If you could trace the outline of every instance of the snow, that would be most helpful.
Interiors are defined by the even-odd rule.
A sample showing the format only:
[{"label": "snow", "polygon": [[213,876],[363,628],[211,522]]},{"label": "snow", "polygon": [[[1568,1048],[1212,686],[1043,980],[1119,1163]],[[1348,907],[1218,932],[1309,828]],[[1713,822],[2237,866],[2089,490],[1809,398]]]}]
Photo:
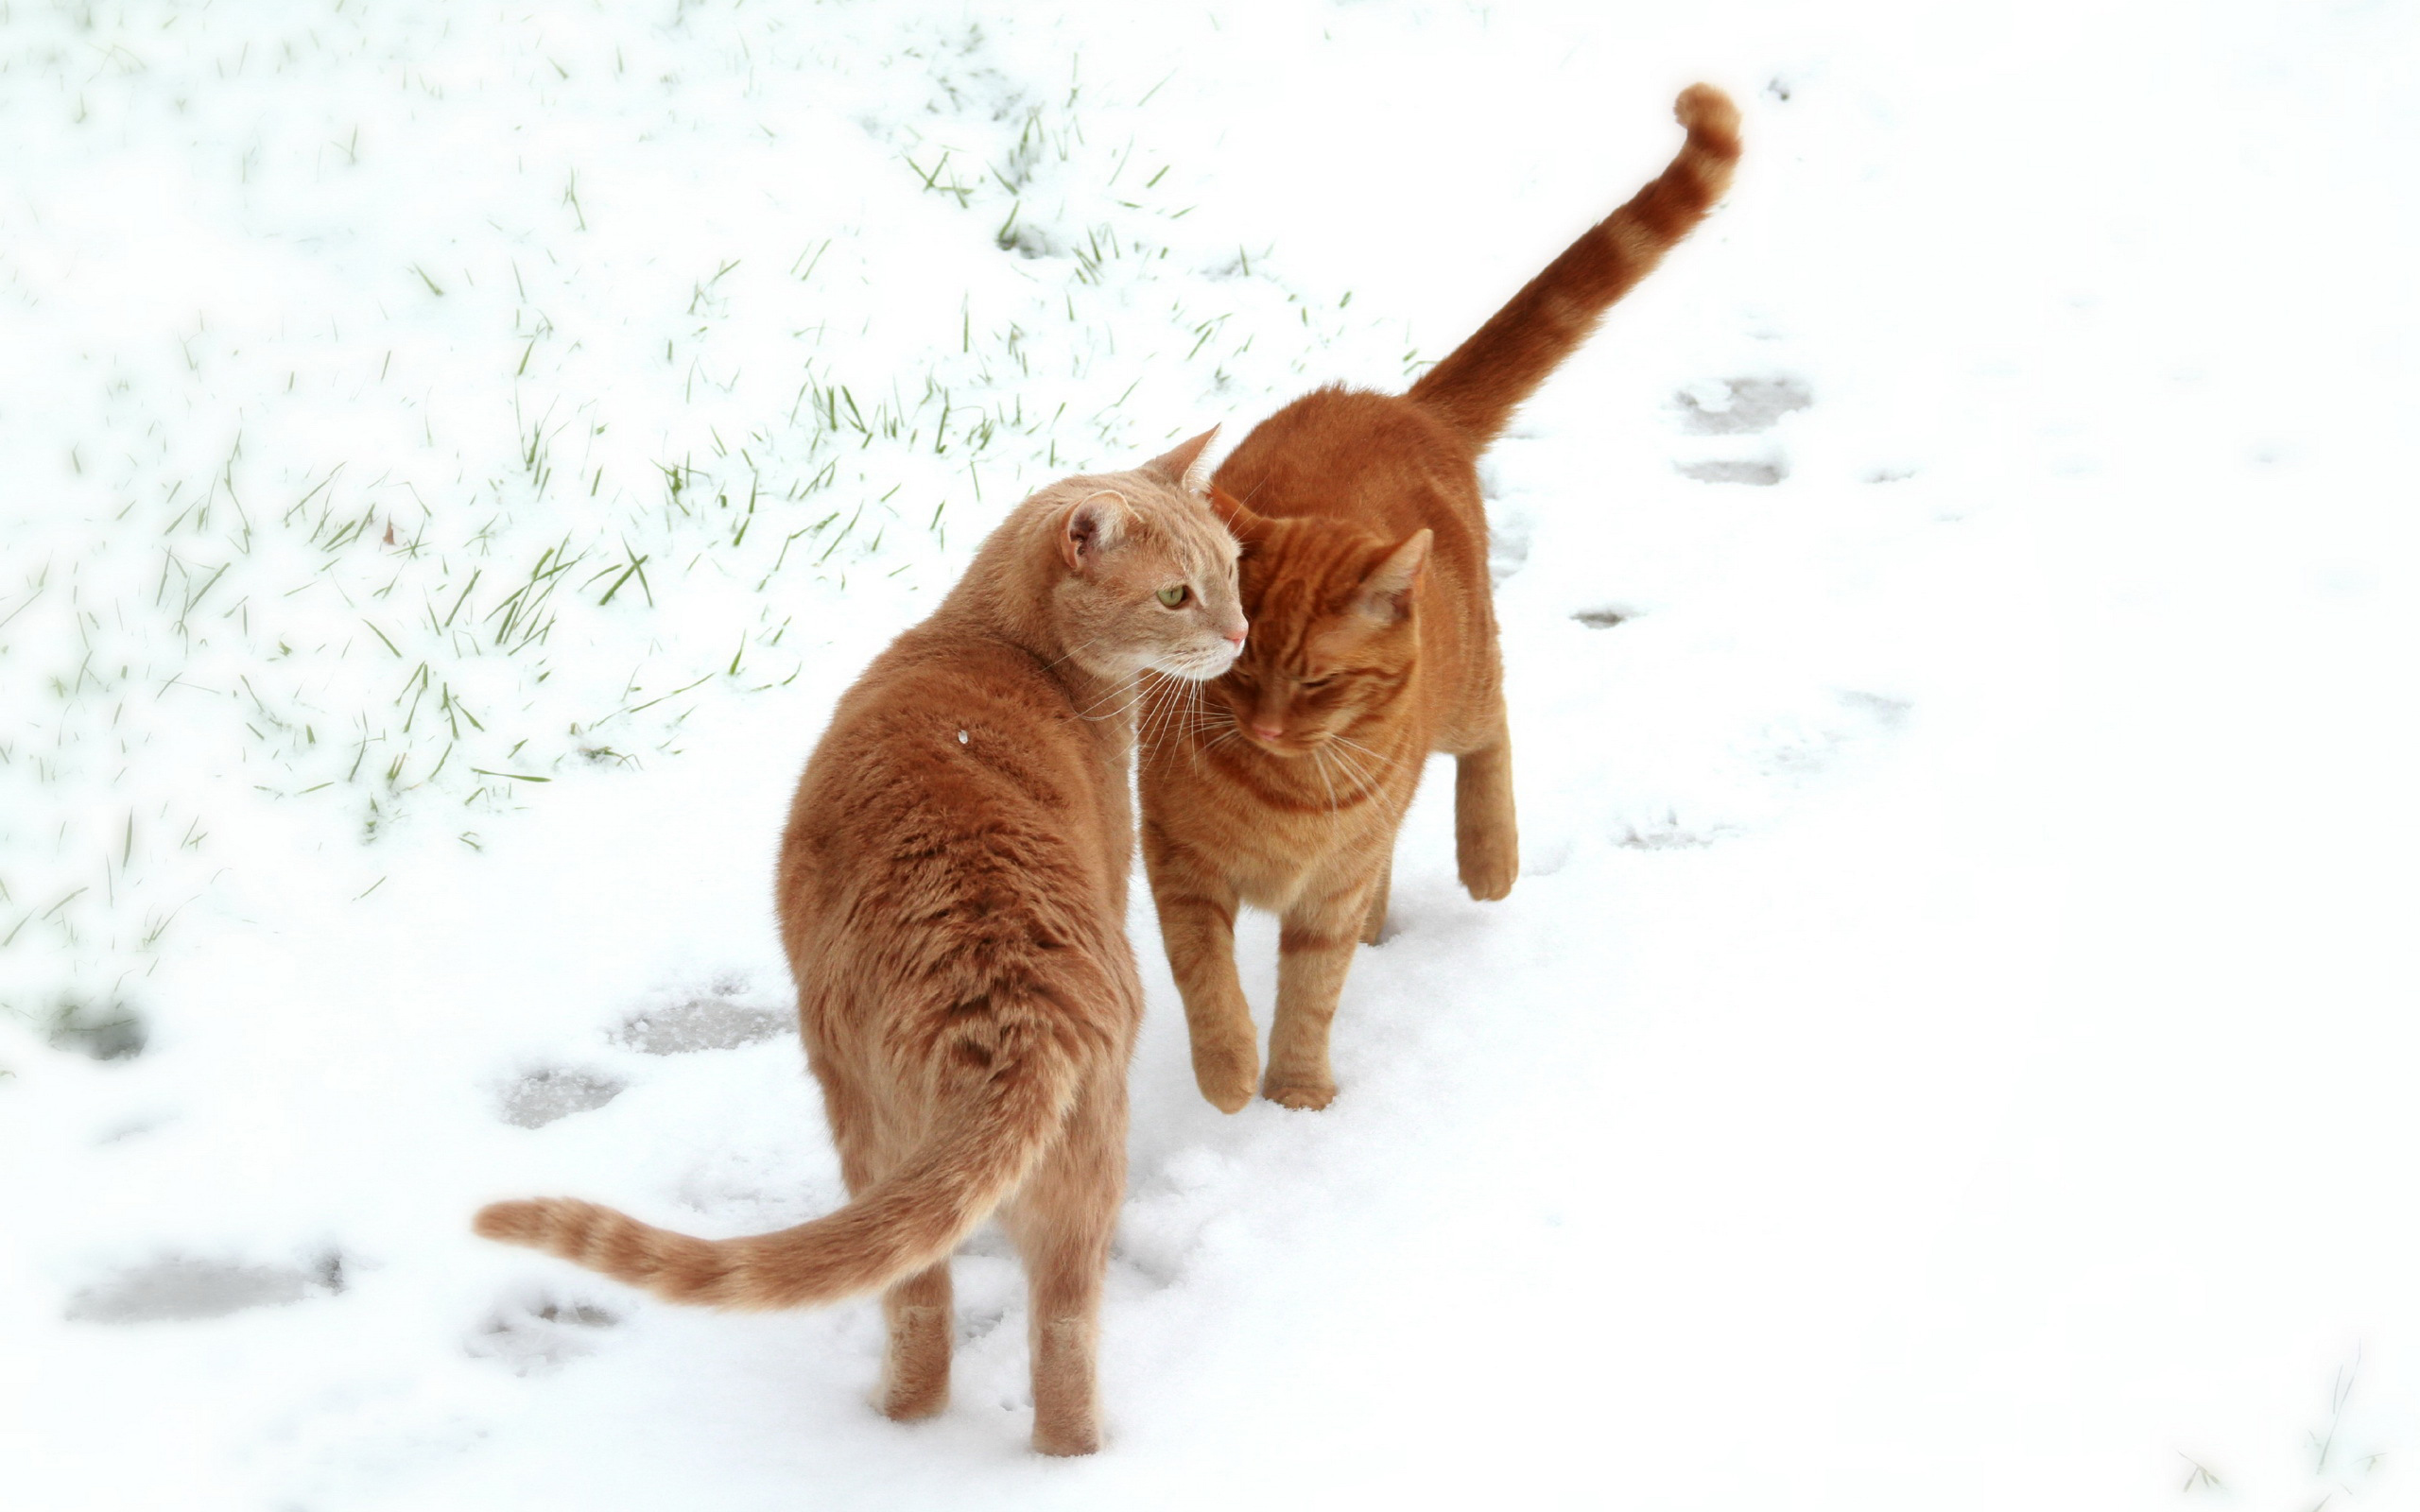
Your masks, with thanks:
[{"label": "snow", "polygon": [[[2402,437],[2420,374],[2411,15],[2394,6],[1651,8],[569,5],[419,12],[320,3],[271,10],[139,5],[0,11],[0,1456],[26,1508],[1461,1504],[1985,1508],[2411,1504],[2420,1413],[2412,845],[2414,522]],[[979,533],[1025,490],[1225,421],[1228,439],[1314,381],[1400,386],[1671,153],[1670,95],[1703,77],[1746,107],[1748,155],[1731,200],[1529,407],[1487,461],[1527,861],[1510,900],[1476,905],[1454,885],[1446,784],[1431,782],[1399,850],[1391,936],[1357,958],[1338,1022],[1339,1101],[1321,1114],[1203,1104],[1140,880],[1132,929],[1150,997],[1102,1354],[1109,1445],[1081,1464],[1029,1456],[1021,1273],[995,1234],[960,1257],[955,1405],[913,1428],[874,1416],[875,1307],[736,1318],[667,1307],[466,1229],[481,1200],[562,1191],[703,1233],[749,1233],[828,1211],[842,1189],[785,1012],[767,878],[787,788],[839,688],[951,581]],[[1273,988],[1274,924],[1246,920],[1239,959],[1264,1018]]]}]

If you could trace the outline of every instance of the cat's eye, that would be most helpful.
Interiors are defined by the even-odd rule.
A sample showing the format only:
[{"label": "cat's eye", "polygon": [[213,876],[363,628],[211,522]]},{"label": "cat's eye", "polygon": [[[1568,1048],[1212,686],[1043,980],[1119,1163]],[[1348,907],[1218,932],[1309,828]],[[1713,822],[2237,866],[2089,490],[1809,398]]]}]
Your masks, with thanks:
[{"label": "cat's eye", "polygon": [[1333,676],[1322,676],[1322,677],[1299,679],[1298,686],[1306,690],[1314,690],[1324,687],[1334,680]]},{"label": "cat's eye", "polygon": [[1156,595],[1159,601],[1167,608],[1174,609],[1183,606],[1190,596],[1189,586],[1180,584],[1159,590]]}]

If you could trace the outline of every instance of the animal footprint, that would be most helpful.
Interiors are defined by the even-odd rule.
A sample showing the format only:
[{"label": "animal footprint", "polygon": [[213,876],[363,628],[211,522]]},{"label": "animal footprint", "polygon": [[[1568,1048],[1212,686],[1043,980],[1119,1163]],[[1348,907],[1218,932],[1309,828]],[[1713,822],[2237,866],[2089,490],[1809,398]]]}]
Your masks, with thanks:
[{"label": "animal footprint", "polygon": [[92,1005],[65,1002],[52,1010],[44,1026],[46,1039],[54,1048],[80,1054],[96,1060],[129,1059],[142,1054],[149,1036],[142,1017],[125,1004]]},{"label": "animal footprint", "polygon": [[1763,486],[1776,485],[1788,475],[1786,463],[1777,460],[1717,460],[1674,465],[1683,474],[1698,481],[1709,483],[1732,483]]},{"label": "animal footprint", "polygon": [[1737,378],[1693,385],[1676,394],[1675,401],[1682,413],[1682,430],[1692,435],[1754,435],[1772,429],[1782,415],[1810,407],[1813,395],[1803,381],[1788,376],[1775,378]]},{"label": "animal footprint", "polygon": [[78,1291],[69,1301],[64,1315],[71,1321],[117,1324],[209,1319],[252,1309],[285,1305],[314,1297],[333,1296],[344,1289],[343,1257],[332,1252],[311,1266],[241,1263],[169,1255]]},{"label": "animal footprint", "polygon": [[527,1128],[537,1128],[581,1111],[601,1108],[626,1090],[626,1084],[601,1074],[575,1070],[542,1070],[526,1074],[503,1091],[498,1109],[503,1121]]},{"label": "animal footprint", "polygon": [[601,1307],[582,1301],[562,1301],[542,1295],[534,1299],[504,1303],[475,1333],[467,1346],[474,1356],[497,1360],[522,1377],[552,1369],[596,1350],[600,1332],[620,1323],[618,1315]]},{"label": "animal footprint", "polygon": [[1650,850],[1692,850],[1707,847],[1736,833],[1731,825],[1684,820],[1676,809],[1668,806],[1660,813],[1627,821],[1622,833],[1616,836],[1616,843],[1627,849]]},{"label": "animal footprint", "polygon": [[1760,765],[1770,773],[1789,777],[1810,777],[1829,772],[1903,730],[1912,710],[1905,700],[1860,690],[1839,690],[1832,695],[1833,710],[1776,722],[1764,730]]},{"label": "animal footprint", "polygon": [[[1811,406],[1812,393],[1801,379],[1783,376],[1704,380],[1683,388],[1674,397],[1684,434],[1707,437],[1742,437],[1761,435],[1772,429],[1782,416]],[[1778,484],[1789,474],[1788,461],[1780,452],[1769,448],[1755,455],[1720,455],[1675,463],[1677,471],[1698,481],[1768,487]]]},{"label": "animal footprint", "polygon": [[748,1006],[720,996],[700,996],[670,1007],[644,1012],[628,1020],[615,1037],[617,1042],[648,1055],[664,1056],[738,1047],[780,1036],[791,1026],[792,1015],[774,1009]]}]

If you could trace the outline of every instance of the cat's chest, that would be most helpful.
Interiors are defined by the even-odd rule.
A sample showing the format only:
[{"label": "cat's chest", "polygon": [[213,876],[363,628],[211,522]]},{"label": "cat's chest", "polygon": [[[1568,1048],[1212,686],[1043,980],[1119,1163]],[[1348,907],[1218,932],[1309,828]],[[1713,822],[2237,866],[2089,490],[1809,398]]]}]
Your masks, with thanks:
[{"label": "cat's chest", "polygon": [[1314,782],[1305,786],[1298,782],[1264,782],[1268,792],[1234,783],[1165,805],[1162,812],[1197,850],[1213,856],[1239,894],[1253,906],[1283,910],[1316,881],[1330,874],[1365,870],[1372,855],[1388,850],[1400,815],[1390,794],[1380,791],[1358,793]]}]

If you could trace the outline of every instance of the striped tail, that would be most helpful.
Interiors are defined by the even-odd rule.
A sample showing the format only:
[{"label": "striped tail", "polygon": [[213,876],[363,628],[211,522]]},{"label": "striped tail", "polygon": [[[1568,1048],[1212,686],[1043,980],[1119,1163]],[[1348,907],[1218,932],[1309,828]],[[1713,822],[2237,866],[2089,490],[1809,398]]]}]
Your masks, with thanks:
[{"label": "striped tail", "polygon": [[1700,223],[1727,189],[1740,150],[1737,108],[1720,91],[1701,82],[1682,92],[1674,109],[1687,135],[1680,153],[1661,175],[1565,250],[1469,338],[1410,387],[1407,396],[1445,419],[1480,449],[1496,438],[1513,411],[1592,333],[1602,314],[1659,264],[1664,254]]},{"label": "striped tail", "polygon": [[1075,1096],[1074,1065],[1058,1046],[1042,1045],[1027,1056],[997,1060],[953,1124],[838,1211],[788,1229],[740,1239],[709,1241],[651,1227],[612,1209],[577,1199],[552,1198],[491,1204],[476,1214],[474,1230],[488,1238],[539,1248],[673,1301],[735,1310],[773,1310],[820,1304],[883,1288],[947,1256],[972,1228],[1016,1189],[1055,1136]]}]

